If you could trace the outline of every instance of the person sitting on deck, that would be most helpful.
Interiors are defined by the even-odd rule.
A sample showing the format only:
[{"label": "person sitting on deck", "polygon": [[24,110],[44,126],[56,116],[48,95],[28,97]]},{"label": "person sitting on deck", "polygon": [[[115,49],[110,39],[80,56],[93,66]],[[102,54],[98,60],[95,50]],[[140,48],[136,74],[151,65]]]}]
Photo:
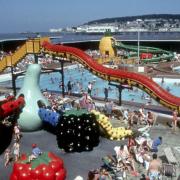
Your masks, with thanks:
[{"label": "person sitting on deck", "polygon": [[148,145],[147,146],[147,141],[145,141],[136,149],[135,150],[135,157],[137,161],[138,162],[142,164],[143,164],[146,169],[147,170],[149,166],[149,162],[151,159],[151,158]]},{"label": "person sitting on deck", "polygon": [[100,173],[99,180],[112,180],[112,178],[109,173],[106,169],[102,168],[100,171]]},{"label": "person sitting on deck", "polygon": [[119,149],[116,153],[118,164],[120,160],[124,165],[125,168],[129,169],[128,167],[130,166],[132,170],[132,175],[133,175],[137,176],[138,174],[136,171],[134,161],[132,157],[127,148],[127,146],[121,145],[119,148]]},{"label": "person sitting on deck", "polygon": [[37,148],[37,144],[32,144],[32,153],[29,157],[29,162],[30,162],[34,159],[38,158],[38,156],[42,154],[42,152],[38,146]]},{"label": "person sitting on deck", "polygon": [[159,138],[154,139],[152,143],[151,150],[153,152],[158,152],[158,146],[162,144],[162,137],[157,137]]}]

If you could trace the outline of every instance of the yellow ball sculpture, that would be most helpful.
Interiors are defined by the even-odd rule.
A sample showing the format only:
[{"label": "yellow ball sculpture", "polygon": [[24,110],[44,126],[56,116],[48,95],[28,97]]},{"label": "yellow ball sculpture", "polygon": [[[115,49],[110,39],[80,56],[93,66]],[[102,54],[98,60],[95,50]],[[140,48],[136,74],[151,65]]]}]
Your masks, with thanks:
[{"label": "yellow ball sculpture", "polygon": [[96,115],[97,114],[99,115],[95,117],[97,117],[97,122],[99,123],[100,127],[104,128],[103,129],[106,133],[107,137],[108,137],[112,140],[120,140],[125,137],[131,135],[132,135],[132,131],[131,130],[127,130],[123,127],[121,127],[113,128],[112,125],[109,120],[108,117],[107,117],[103,114],[100,113],[100,112],[93,110],[94,111],[90,111]]}]

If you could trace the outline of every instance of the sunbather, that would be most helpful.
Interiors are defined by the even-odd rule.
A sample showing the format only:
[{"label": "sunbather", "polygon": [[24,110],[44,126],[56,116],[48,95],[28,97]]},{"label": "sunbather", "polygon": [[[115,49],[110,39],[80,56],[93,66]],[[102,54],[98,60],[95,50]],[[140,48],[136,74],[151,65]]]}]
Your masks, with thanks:
[{"label": "sunbather", "polygon": [[136,169],[135,168],[134,161],[127,148],[127,146],[121,145],[118,152],[117,153],[117,158],[118,162],[121,161],[122,161],[122,162],[125,166],[126,167],[128,168],[130,166],[133,171],[133,175],[137,175]]}]

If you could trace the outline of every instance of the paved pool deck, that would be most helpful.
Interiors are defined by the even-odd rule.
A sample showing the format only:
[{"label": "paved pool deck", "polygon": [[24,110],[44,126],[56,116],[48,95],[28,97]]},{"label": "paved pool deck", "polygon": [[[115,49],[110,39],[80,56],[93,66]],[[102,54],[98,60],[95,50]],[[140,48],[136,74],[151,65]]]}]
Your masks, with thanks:
[{"label": "paved pool deck", "polygon": [[[51,151],[59,156],[64,160],[65,166],[67,170],[67,180],[72,180],[78,175],[80,175],[86,180],[87,178],[88,171],[94,169],[98,168],[103,164],[101,158],[109,154],[115,155],[114,149],[113,151],[114,146],[118,146],[126,143],[126,140],[118,141],[112,141],[101,137],[99,145],[93,149],[94,150],[89,152],[75,153],[64,153],[58,148],[56,140],[56,136],[46,131],[42,130],[37,132],[27,133],[23,133],[23,136],[21,140],[21,153],[25,152],[30,153],[31,151],[31,143],[37,143],[40,148],[44,151]],[[163,143],[159,149],[158,156],[164,157],[164,151],[163,151],[165,147],[172,147],[172,148],[180,146],[180,129],[177,130],[177,134],[171,134],[171,128],[165,125],[159,124],[151,128],[150,132],[150,136],[152,139],[162,135],[163,139]],[[2,153],[0,156],[0,180],[5,180],[9,179],[9,176],[12,170],[12,165],[9,165],[6,169],[4,166],[4,156]],[[112,122],[116,126],[123,124],[118,119]],[[176,151],[176,158],[180,164],[180,152]],[[139,180],[141,177],[129,177],[128,180]],[[177,170],[177,175],[180,175],[180,165]],[[13,138],[10,147],[12,147],[14,141]],[[173,180],[177,180],[177,176],[176,178]]]}]

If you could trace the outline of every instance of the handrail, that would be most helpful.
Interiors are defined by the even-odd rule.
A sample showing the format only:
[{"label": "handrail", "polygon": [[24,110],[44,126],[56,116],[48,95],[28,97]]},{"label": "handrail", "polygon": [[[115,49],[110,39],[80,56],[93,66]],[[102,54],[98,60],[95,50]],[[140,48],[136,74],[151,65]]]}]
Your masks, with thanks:
[{"label": "handrail", "polygon": [[23,59],[24,56],[30,53],[35,54],[39,54],[41,50],[41,46],[42,42],[46,41],[49,42],[50,42],[50,39],[47,37],[43,37],[41,38],[29,39],[13,53],[13,54],[5,56],[0,60],[0,72],[1,72],[6,68],[11,66],[15,66],[21,59]]}]

